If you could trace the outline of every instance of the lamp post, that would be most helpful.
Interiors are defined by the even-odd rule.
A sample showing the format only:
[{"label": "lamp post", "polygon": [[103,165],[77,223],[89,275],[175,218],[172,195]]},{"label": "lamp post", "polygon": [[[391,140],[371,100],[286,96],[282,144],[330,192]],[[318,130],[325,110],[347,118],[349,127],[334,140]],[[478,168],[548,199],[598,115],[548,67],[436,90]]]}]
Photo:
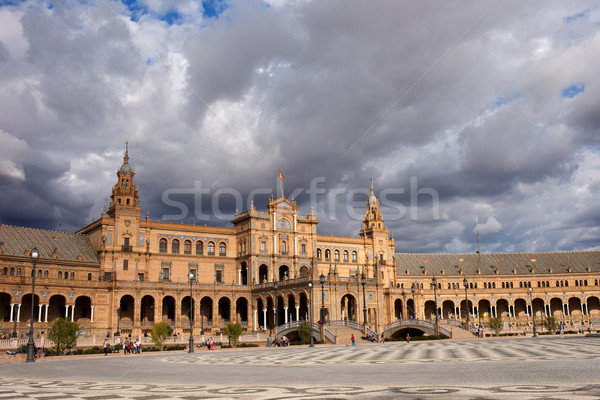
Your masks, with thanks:
[{"label": "lamp post", "polygon": [[114,335],[115,337],[120,336],[120,317],[121,309],[119,306],[116,311],[117,311],[117,330],[115,334]]},{"label": "lamp post", "polygon": [[309,310],[309,315],[310,335],[310,347],[314,347],[313,328],[312,324],[313,318],[312,306],[313,300],[312,286],[313,286],[312,282],[309,282],[308,285],[310,293],[309,294],[310,299]]},{"label": "lamp post", "polygon": [[366,302],[366,277],[364,271],[364,267],[363,269],[361,278],[361,282],[363,287],[363,307],[364,327],[365,327],[364,332],[366,335],[366,327],[368,323],[367,311]]},{"label": "lamp post", "polygon": [[188,353],[194,353],[194,348],[193,327],[193,299],[192,294],[193,296],[192,290],[193,284],[194,274],[190,272],[188,276],[190,281],[190,329],[189,344],[189,348]]},{"label": "lamp post", "polygon": [[533,288],[529,287],[529,291],[531,307],[531,311],[533,324],[533,337],[537,337],[537,332],[536,327],[535,316],[533,307],[532,294],[532,289]]},{"label": "lamp post", "polygon": [[434,288],[435,309],[435,325],[436,335],[439,335],[439,327],[438,310],[437,291],[437,281],[436,277],[432,277],[432,281]]},{"label": "lamp post", "polygon": [[465,277],[463,281],[463,283],[465,290],[465,300],[466,316],[466,320],[467,330],[470,330],[470,319],[468,301],[468,296],[467,292],[468,286],[468,281],[466,277]]},{"label": "lamp post", "polygon": [[34,316],[35,292],[35,285],[36,263],[39,256],[39,252],[35,246],[31,251],[30,255],[32,260],[33,267],[32,272],[32,283],[31,306],[31,312],[30,323],[29,338],[27,346],[27,357],[26,362],[35,362],[35,353],[34,355],[35,345],[33,336],[34,332],[33,328]]},{"label": "lamp post", "polygon": [[325,277],[323,273],[322,272],[320,276],[321,292],[321,298],[322,302],[321,309],[321,318],[320,320],[323,327],[325,324],[325,317],[324,298],[324,289]]},{"label": "lamp post", "polygon": [[417,319],[416,312],[415,294],[416,290],[415,288],[415,284],[413,282],[411,289],[412,296],[413,302],[413,315],[415,320]]}]

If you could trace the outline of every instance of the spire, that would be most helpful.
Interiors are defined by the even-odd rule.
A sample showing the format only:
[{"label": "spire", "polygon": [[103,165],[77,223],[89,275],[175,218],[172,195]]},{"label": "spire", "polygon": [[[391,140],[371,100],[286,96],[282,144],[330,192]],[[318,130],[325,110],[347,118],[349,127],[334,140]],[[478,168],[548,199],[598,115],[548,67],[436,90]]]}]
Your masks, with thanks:
[{"label": "spire", "polygon": [[377,199],[374,193],[373,177],[371,177],[370,192],[368,203],[367,205],[375,205],[377,202],[378,204]]},{"label": "spire", "polygon": [[115,208],[117,205],[133,207],[137,207],[139,199],[137,186],[134,184],[133,180],[135,173],[129,164],[128,146],[128,142],[126,142],[126,147],[122,165],[117,172],[118,182],[113,187],[109,209],[109,214],[114,214]]}]

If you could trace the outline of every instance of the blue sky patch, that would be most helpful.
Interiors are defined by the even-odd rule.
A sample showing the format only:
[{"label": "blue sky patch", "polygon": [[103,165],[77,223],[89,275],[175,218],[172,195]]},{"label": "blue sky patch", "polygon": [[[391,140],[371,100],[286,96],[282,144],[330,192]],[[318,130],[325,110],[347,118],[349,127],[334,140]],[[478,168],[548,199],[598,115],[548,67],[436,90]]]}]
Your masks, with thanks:
[{"label": "blue sky patch", "polygon": [[579,13],[568,16],[563,18],[563,22],[567,24],[571,23],[577,20],[588,16],[589,14],[589,9]]},{"label": "blue sky patch", "polygon": [[497,98],[494,102],[494,108],[498,108],[499,107],[510,103],[520,98],[521,94],[520,93],[516,93],[511,96],[507,97],[501,96]]},{"label": "blue sky patch", "polygon": [[228,8],[228,4],[223,0],[202,0],[203,14],[204,17],[213,18],[218,18],[218,16]]},{"label": "blue sky patch", "polygon": [[585,90],[585,85],[582,83],[577,83],[563,89],[562,92],[561,97],[564,98],[572,98],[574,97]]},{"label": "blue sky patch", "polygon": [[139,2],[135,0],[122,0],[122,3],[128,8],[131,13],[131,15],[130,19],[135,22],[139,21],[139,18],[144,15],[148,13],[148,10],[146,6],[140,2]]},{"label": "blue sky patch", "polygon": [[175,9],[171,9],[161,16],[159,16],[159,19],[165,22],[170,25],[179,25],[182,23],[183,19],[182,15],[176,10]]}]

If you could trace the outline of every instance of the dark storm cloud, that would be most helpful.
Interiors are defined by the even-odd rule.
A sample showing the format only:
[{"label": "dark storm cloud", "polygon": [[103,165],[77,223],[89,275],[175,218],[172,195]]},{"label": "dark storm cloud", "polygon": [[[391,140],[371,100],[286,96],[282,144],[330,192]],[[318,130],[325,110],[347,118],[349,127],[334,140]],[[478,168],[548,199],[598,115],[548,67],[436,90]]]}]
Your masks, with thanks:
[{"label": "dark storm cloud", "polygon": [[[31,226],[80,226],[80,220],[98,216],[107,202],[128,139],[143,210],[162,220],[181,211],[164,199],[167,192],[187,210],[181,222],[227,225],[236,208],[245,209],[253,190],[259,189],[254,206],[264,209],[268,194],[278,191],[277,172],[282,168],[288,197],[293,191],[303,214],[314,208],[321,223],[319,232],[357,236],[371,177],[375,177],[375,188],[399,251],[474,251],[477,218],[483,250],[560,250],[598,247],[594,190],[600,180],[597,72],[599,52],[598,12],[591,1],[575,5],[562,2],[476,2],[412,3],[321,1],[231,1],[216,18],[206,18],[195,2],[140,3],[145,12],[131,19],[131,11],[121,4],[66,2],[47,7],[29,1],[0,11],[0,137],[8,144],[0,150],[1,184],[8,199],[0,220]],[[560,97],[565,89],[580,83],[585,89],[570,98]],[[170,10],[178,14],[176,25],[161,17]],[[323,193],[311,197],[308,189],[317,181]],[[34,164],[26,160],[33,154],[45,154]],[[238,192],[241,201],[227,192]]]}]

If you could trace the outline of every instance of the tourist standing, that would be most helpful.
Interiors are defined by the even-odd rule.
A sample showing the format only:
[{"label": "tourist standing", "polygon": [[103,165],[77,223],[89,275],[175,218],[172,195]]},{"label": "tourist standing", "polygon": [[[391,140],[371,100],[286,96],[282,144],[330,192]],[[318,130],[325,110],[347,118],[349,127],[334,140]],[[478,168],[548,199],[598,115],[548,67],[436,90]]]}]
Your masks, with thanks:
[{"label": "tourist standing", "polygon": [[410,343],[410,337],[409,333],[407,333],[406,338],[406,342],[409,343]]},{"label": "tourist standing", "polygon": [[351,338],[352,346],[355,346],[355,336],[352,334]]},{"label": "tourist standing", "polygon": [[107,356],[108,350],[110,345],[109,344],[108,340],[106,339],[105,339],[103,347],[104,347],[104,355]]}]

